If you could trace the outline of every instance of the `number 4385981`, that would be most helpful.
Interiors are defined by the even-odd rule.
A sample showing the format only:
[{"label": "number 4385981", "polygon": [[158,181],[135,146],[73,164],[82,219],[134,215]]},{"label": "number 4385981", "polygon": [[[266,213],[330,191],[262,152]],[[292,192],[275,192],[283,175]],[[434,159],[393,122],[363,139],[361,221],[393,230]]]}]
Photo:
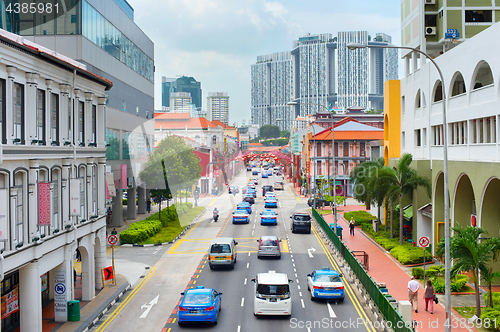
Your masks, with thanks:
[{"label": "number 4385981", "polygon": [[5,11],[9,13],[20,14],[18,13],[26,14],[30,13],[31,14],[50,14],[54,13],[58,14],[58,3],[54,4],[50,3],[9,3]]}]

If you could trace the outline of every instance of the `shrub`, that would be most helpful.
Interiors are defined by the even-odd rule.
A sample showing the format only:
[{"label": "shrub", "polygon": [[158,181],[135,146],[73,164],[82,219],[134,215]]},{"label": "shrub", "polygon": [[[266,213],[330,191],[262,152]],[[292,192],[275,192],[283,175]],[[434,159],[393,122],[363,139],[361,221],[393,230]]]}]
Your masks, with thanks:
[{"label": "shrub", "polygon": [[123,205],[127,205],[128,200],[125,198],[123,200],[122,198],[122,203]]},{"label": "shrub", "polygon": [[486,310],[482,313],[481,314],[481,318],[483,327],[493,330],[500,330],[500,324],[497,322],[500,322],[500,311],[496,308],[486,308]]},{"label": "shrub", "polygon": [[356,211],[348,212],[344,213],[344,217],[346,220],[350,220],[352,216],[353,217],[356,224],[370,224],[371,227],[371,225],[373,220],[376,220],[377,218],[366,211],[364,210],[358,210],[360,211]]},{"label": "shrub", "polygon": [[121,244],[129,243],[132,244],[140,242],[158,233],[162,227],[162,223],[158,220],[151,219],[151,216],[141,221],[131,224],[127,230],[123,231],[119,234]]},{"label": "shrub", "polygon": [[444,293],[445,291],[445,285],[444,281],[440,281],[439,279],[434,279],[436,278],[432,279],[432,284],[434,287],[435,293]]},{"label": "shrub", "polygon": [[432,266],[431,266],[427,269],[426,270],[426,276],[431,277],[441,276],[441,271],[444,270],[444,266],[434,265]]},{"label": "shrub", "polygon": [[423,278],[423,268],[419,267],[413,267],[412,270],[411,275],[415,277],[416,279],[420,279]]},{"label": "shrub", "polygon": [[450,283],[450,290],[453,292],[460,292],[467,282],[467,278],[468,279],[466,275],[456,275],[455,277],[455,281]]},{"label": "shrub", "polygon": [[[403,265],[419,263],[423,261],[423,257],[422,249],[418,247],[414,247],[408,244],[399,245],[399,244],[390,250],[390,254],[399,261]],[[432,261],[432,255],[426,251],[425,254],[425,261]]]},{"label": "shrub", "polygon": [[[493,307],[499,307],[500,305],[500,292],[494,292],[493,291],[492,296]],[[489,292],[486,292],[484,295],[485,302],[486,304],[487,299],[488,301]],[[500,320],[499,323],[500,325]]]}]

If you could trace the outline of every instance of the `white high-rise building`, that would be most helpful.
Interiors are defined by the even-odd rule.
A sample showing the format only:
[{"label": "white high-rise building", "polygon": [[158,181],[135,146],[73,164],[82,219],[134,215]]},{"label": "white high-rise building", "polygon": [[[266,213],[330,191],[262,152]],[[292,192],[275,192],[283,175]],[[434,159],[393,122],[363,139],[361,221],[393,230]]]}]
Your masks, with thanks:
[{"label": "white high-rise building", "polygon": [[[328,33],[312,35],[308,34],[293,42],[292,51],[259,56],[256,63],[252,65],[252,83],[251,100],[252,122],[260,126],[272,124],[279,125],[281,129],[291,130],[293,120],[298,116],[304,116],[336,107],[346,109],[353,106],[378,109],[383,109],[383,83],[389,79],[398,79],[398,65],[397,50],[385,49],[348,51],[346,45],[351,42],[373,45],[387,45],[391,43],[391,37],[380,32],[372,40],[367,31],[350,31],[348,32],[339,32],[336,37]],[[288,101],[297,101],[297,106],[287,106]]]},{"label": "white high-rise building", "polygon": [[191,113],[192,105],[192,98],[190,93],[184,92],[174,92],[170,94],[170,112],[179,113]]},{"label": "white high-rise building", "polygon": [[217,120],[221,121],[225,124],[228,124],[229,118],[229,98],[228,93],[224,92],[214,92],[208,94],[207,101],[207,107],[208,107],[207,111],[208,115],[210,121]]}]

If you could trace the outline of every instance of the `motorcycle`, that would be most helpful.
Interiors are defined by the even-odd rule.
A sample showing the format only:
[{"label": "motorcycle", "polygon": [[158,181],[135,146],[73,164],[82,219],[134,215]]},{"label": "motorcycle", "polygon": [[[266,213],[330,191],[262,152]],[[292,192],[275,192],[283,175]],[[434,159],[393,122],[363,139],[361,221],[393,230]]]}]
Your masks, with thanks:
[{"label": "motorcycle", "polygon": [[218,221],[219,216],[218,212],[214,212],[213,215],[213,221],[216,222]]}]

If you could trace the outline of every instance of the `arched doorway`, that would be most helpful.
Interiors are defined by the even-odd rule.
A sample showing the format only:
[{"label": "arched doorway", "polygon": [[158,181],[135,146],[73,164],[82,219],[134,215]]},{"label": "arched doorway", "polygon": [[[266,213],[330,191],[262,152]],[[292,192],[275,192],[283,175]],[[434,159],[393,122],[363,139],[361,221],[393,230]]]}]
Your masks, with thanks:
[{"label": "arched doorway", "polygon": [[453,226],[457,224],[463,227],[471,225],[471,215],[477,213],[477,207],[474,195],[472,184],[468,175],[464,173],[459,178],[455,190],[453,206],[453,212],[451,221]]},{"label": "arched doorway", "polygon": [[[483,191],[483,196],[480,203],[478,214],[478,226],[485,228],[488,233],[485,237],[499,237],[498,231],[500,227],[500,222],[499,218],[500,214],[500,204],[498,204],[498,197],[500,197],[500,178],[494,177],[488,180]],[[497,261],[492,264],[493,272],[500,271],[500,261]]]}]

